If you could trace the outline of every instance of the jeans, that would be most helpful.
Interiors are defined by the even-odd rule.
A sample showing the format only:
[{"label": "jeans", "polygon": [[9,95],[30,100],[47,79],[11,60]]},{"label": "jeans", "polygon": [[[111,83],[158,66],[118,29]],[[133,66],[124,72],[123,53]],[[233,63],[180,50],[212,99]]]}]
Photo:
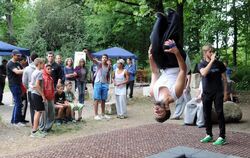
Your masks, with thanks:
[{"label": "jeans", "polygon": [[204,118],[205,122],[206,130],[207,135],[213,136],[212,131],[212,125],[211,116],[212,104],[214,101],[215,110],[217,114],[218,118],[220,133],[220,137],[225,138],[225,123],[223,107],[223,96],[224,98],[223,92],[217,91],[219,92],[209,93],[204,93],[203,91],[202,98],[203,106]]},{"label": "jeans", "polygon": [[55,117],[55,111],[54,104],[54,100],[46,100],[48,101],[44,103],[45,107],[45,112],[42,113],[41,121],[40,122],[39,127],[40,125],[39,129],[43,131],[47,131],[46,132],[50,131],[54,123]]},{"label": "jeans", "polygon": [[5,84],[5,82],[0,81],[0,103],[2,103],[3,96]]},{"label": "jeans", "polygon": [[21,96],[22,92],[21,90],[21,86],[17,84],[13,85],[11,85],[10,88],[14,101],[14,106],[12,116],[11,123],[15,123],[15,124],[23,121],[22,118],[22,103],[21,103],[22,101]]},{"label": "jeans", "polygon": [[79,96],[78,100],[79,98],[79,103],[84,104],[84,100],[85,94],[86,83],[81,81],[77,81],[77,85]]}]

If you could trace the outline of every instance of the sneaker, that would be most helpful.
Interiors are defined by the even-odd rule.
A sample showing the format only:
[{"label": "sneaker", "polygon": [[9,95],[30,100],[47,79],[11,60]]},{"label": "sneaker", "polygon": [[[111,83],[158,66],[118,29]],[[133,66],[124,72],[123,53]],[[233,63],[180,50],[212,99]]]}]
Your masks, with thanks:
[{"label": "sneaker", "polygon": [[102,118],[98,115],[97,114],[94,118],[94,120],[102,120]]},{"label": "sneaker", "polygon": [[78,122],[74,119],[71,121],[74,123]]},{"label": "sneaker", "polygon": [[48,132],[46,131],[41,131],[39,130],[40,133],[46,136],[48,135]]},{"label": "sneaker", "polygon": [[24,123],[20,122],[18,123],[14,123],[13,125],[17,127],[24,127],[28,126]]},{"label": "sneaker", "polygon": [[4,105],[5,104],[1,102],[0,105]]},{"label": "sneaker", "polygon": [[83,108],[84,107],[86,106],[84,104],[80,104],[79,102],[78,106],[78,110],[81,111]]},{"label": "sneaker", "polygon": [[212,144],[215,145],[225,145],[227,143],[225,138],[224,140],[222,137],[220,137]]},{"label": "sneaker", "polygon": [[111,117],[106,115],[101,115],[101,118],[104,119],[111,119]]},{"label": "sneaker", "polygon": [[125,119],[125,117],[126,116],[122,115],[121,114],[120,119]]},{"label": "sneaker", "polygon": [[37,138],[44,138],[45,136],[42,132],[38,130],[38,132],[37,130],[34,134],[32,131],[30,137]]},{"label": "sneaker", "polygon": [[27,120],[24,120],[21,122],[25,124],[28,123],[30,122]]},{"label": "sneaker", "polygon": [[209,135],[206,136],[206,137],[200,140],[201,143],[205,143],[212,142],[213,141],[213,137],[212,137]]}]

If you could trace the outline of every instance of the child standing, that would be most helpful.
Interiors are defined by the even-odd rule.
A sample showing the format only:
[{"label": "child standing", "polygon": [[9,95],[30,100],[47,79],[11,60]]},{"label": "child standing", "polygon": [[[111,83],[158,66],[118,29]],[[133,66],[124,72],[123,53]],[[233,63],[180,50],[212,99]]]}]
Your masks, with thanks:
[{"label": "child standing", "polygon": [[52,76],[51,77],[52,68],[50,64],[46,64],[43,71],[43,77],[44,85],[43,89],[45,97],[47,101],[45,104],[45,112],[42,116],[42,118],[40,124],[40,130],[45,132],[49,132],[53,125],[55,117],[54,99],[54,82]]},{"label": "child standing", "polygon": [[78,117],[77,121],[80,121],[82,118],[82,109],[84,105],[80,103],[77,103],[77,101],[73,93],[72,92],[72,86],[73,86],[71,82],[72,81],[66,81],[65,83],[66,89],[65,93],[66,99],[71,108],[71,115],[73,119],[73,122],[76,122],[75,117],[75,111],[78,111]]},{"label": "child standing", "polygon": [[129,76],[127,71],[128,70],[124,69],[124,65],[125,61],[123,59],[119,59],[117,62],[117,69],[115,70],[114,79],[115,93],[116,99],[116,103],[117,117],[121,119],[123,119],[127,117],[127,107],[126,90],[126,84],[127,84],[129,80]]},{"label": "child standing", "polygon": [[34,104],[34,108],[35,112],[34,117],[34,124],[32,130],[31,137],[37,137],[41,138],[45,137],[45,133],[41,132],[43,131],[38,130],[38,127],[41,114],[45,110],[44,103],[46,100],[43,90],[43,83],[42,70],[44,66],[44,59],[40,58],[36,58],[34,61],[36,68],[32,74],[31,77],[30,87],[32,87],[31,94],[32,99]]},{"label": "child standing", "polygon": [[[70,105],[67,103],[65,94],[63,90],[64,90],[64,86],[62,84],[58,84],[56,88],[57,88],[57,92],[55,94],[55,98],[54,102],[55,104],[55,108],[57,111],[57,116],[56,118],[59,125],[64,121],[67,122],[67,121],[71,121],[71,112]],[[64,111],[66,111],[66,114],[64,114]]]}]

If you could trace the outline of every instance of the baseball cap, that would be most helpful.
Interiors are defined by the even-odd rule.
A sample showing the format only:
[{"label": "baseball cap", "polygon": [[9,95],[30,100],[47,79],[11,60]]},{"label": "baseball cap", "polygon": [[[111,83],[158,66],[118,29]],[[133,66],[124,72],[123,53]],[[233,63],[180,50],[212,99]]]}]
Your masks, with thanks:
[{"label": "baseball cap", "polygon": [[124,66],[125,61],[123,59],[119,59],[118,61],[117,59],[117,63],[123,64]]},{"label": "baseball cap", "polygon": [[12,49],[12,54],[15,55],[21,55],[20,51],[16,49],[14,49],[13,51]]}]

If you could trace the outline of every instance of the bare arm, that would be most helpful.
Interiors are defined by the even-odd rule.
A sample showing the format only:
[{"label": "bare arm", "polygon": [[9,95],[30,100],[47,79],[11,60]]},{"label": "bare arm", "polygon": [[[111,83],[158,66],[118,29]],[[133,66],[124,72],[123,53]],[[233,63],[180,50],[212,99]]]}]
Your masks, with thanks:
[{"label": "bare arm", "polygon": [[[163,50],[167,53],[171,53],[175,54],[180,70],[178,74],[177,79],[175,85],[175,89],[176,97],[179,98],[183,93],[183,91],[186,85],[186,74],[187,68],[186,64],[177,47],[176,46],[169,49],[165,50]],[[165,45],[169,45],[173,43],[175,41],[169,40],[164,43]]]},{"label": "bare arm", "polygon": [[18,75],[19,75],[23,74],[23,70],[20,70],[16,68],[15,67],[12,71]]},{"label": "bare arm", "polygon": [[201,68],[200,71],[201,75],[204,77],[208,74],[211,68],[213,63],[215,60],[215,58],[216,54],[214,53],[211,57],[211,59],[209,63],[205,68]]},{"label": "bare arm", "polygon": [[151,74],[150,92],[150,95],[153,96],[153,88],[155,84],[155,83],[158,79],[160,74],[160,72],[156,64],[153,59],[152,52],[152,46],[150,46],[148,52],[149,62],[152,73]]},{"label": "bare arm", "polygon": [[224,88],[224,101],[227,101],[227,79],[225,71],[223,74],[222,72],[222,77]]},{"label": "bare arm", "polygon": [[86,49],[84,49],[83,52],[85,52],[87,56],[93,63],[97,64],[98,62],[98,60],[93,58],[89,51]]},{"label": "bare arm", "polygon": [[44,102],[46,100],[44,95],[42,87],[40,86],[40,82],[42,81],[38,80],[37,80],[34,87],[32,88],[39,92],[39,93],[42,97]]}]

